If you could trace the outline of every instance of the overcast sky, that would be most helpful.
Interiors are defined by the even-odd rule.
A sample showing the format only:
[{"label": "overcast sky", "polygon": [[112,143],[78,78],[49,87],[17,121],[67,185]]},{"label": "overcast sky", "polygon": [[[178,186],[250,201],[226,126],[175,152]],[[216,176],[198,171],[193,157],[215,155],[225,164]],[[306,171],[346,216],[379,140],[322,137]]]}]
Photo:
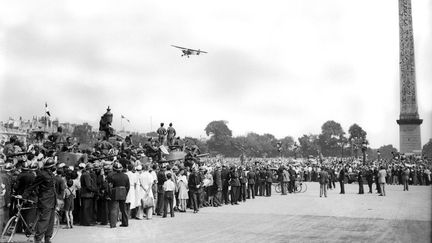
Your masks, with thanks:
[{"label": "overcast sky", "polygon": [[[354,122],[366,129],[372,148],[390,143],[399,148],[399,128],[395,121],[399,116],[399,47],[398,0],[351,0],[217,1],[124,1],[79,1],[0,1],[0,120],[21,116],[25,119],[44,114],[44,105],[47,101],[52,115],[62,122],[89,123],[95,126],[109,104],[114,114],[114,128],[120,129],[120,115],[127,117],[131,123],[123,123],[128,130],[148,132],[151,126],[155,130],[161,122],[173,122],[180,136],[205,136],[204,128],[211,120],[227,120],[235,136],[249,132],[270,133],[279,138],[289,135],[298,138],[303,134],[320,132],[321,125],[328,120],[340,122],[346,132]],[[413,15],[418,97],[420,118],[424,119],[422,127],[422,143],[426,143],[432,136],[432,0],[413,0]],[[205,50],[208,54],[180,58],[181,53],[170,44]]]}]

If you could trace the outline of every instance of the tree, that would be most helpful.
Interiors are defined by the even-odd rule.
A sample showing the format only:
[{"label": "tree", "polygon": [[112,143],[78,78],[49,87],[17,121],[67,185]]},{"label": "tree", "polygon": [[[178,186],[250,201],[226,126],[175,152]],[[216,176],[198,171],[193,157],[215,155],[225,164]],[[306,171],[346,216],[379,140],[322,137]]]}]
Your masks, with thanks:
[{"label": "tree", "polygon": [[282,156],[287,157],[294,156],[294,140],[291,136],[287,136],[282,139],[278,141],[281,142],[281,150]]},{"label": "tree", "polygon": [[430,139],[429,142],[424,145],[422,151],[423,157],[427,157],[425,158],[429,161],[432,161],[432,139]]},{"label": "tree", "polygon": [[345,132],[343,130],[340,124],[332,120],[331,120],[324,123],[321,128],[321,133],[319,136],[319,143],[321,150],[322,154],[325,156],[338,156],[340,153],[341,149],[340,149],[343,144]]},{"label": "tree", "polygon": [[221,120],[217,121],[213,121],[208,124],[205,129],[206,134],[211,137],[210,138],[207,142],[208,147],[210,151],[213,151],[227,155],[232,153],[232,131],[228,128],[227,124],[228,122],[226,121]]},{"label": "tree", "polygon": [[379,150],[379,157],[378,154],[377,153],[377,157],[382,160],[384,160],[391,161],[391,160],[394,156],[395,155],[393,154],[398,152],[396,148],[393,147],[393,145],[383,145],[385,146],[381,146],[377,151],[378,152]]},{"label": "tree", "polygon": [[349,136],[348,140],[351,148],[351,150],[355,155],[355,157],[358,157],[358,150],[362,148],[362,144],[364,143],[368,144],[368,142],[366,138],[367,133],[358,125],[357,124],[353,124],[349,129]]},{"label": "tree", "polygon": [[300,152],[303,157],[314,156],[315,156],[319,155],[318,142],[318,135],[314,135],[310,134],[308,135],[303,135],[302,137],[298,138],[300,148]]}]

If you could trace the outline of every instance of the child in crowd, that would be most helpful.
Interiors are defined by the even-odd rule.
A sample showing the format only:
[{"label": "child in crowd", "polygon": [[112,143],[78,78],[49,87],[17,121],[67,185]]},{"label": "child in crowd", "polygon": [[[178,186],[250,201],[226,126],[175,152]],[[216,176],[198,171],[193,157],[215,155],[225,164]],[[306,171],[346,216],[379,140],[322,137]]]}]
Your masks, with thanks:
[{"label": "child in crowd", "polygon": [[171,179],[172,176],[170,172],[166,175],[167,179],[163,184],[164,194],[164,207],[163,218],[166,218],[167,216],[167,208],[168,204],[170,205],[170,209],[171,217],[174,217],[174,212],[173,208],[174,198],[175,185],[173,181]]},{"label": "child in crowd", "polygon": [[67,183],[67,187],[68,187],[65,191],[64,208],[66,216],[67,226],[66,228],[73,228],[73,213],[72,213],[74,209],[74,199],[76,196],[76,188],[73,182],[73,180],[68,180]]}]

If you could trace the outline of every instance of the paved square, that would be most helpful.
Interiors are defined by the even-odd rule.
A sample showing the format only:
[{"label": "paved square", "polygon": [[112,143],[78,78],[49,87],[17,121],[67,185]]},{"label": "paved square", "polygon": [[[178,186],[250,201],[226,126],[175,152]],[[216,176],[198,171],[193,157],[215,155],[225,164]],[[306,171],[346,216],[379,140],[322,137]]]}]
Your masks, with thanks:
[{"label": "paved square", "polygon": [[190,210],[186,213],[176,213],[175,218],[169,218],[163,219],[157,216],[150,221],[144,220],[130,220],[130,226],[126,228],[111,229],[105,226],[82,227],[78,226],[71,229],[61,229],[53,242],[69,242],[73,243],[90,242],[267,242],[405,242],[431,242],[431,187],[419,186],[410,187],[410,191],[404,192],[401,186],[387,186],[387,197],[380,197],[376,194],[357,195],[358,185],[346,185],[346,195],[339,194],[339,187],[335,190],[329,190],[327,198],[319,198],[319,184],[310,182],[306,193],[283,196],[275,193],[270,197],[259,197],[236,206],[227,205],[219,208],[204,208],[197,214],[193,214]]}]

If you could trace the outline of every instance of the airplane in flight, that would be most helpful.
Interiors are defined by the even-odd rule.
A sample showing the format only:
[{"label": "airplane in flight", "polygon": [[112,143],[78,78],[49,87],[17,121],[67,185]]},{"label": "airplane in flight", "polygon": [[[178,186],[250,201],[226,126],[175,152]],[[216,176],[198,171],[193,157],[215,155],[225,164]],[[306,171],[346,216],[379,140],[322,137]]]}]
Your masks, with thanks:
[{"label": "airplane in flight", "polygon": [[199,55],[201,53],[208,53],[205,51],[203,51],[199,49],[197,50],[181,47],[180,46],[170,45],[181,50],[183,54],[180,56],[187,56],[189,58],[190,55]]}]

